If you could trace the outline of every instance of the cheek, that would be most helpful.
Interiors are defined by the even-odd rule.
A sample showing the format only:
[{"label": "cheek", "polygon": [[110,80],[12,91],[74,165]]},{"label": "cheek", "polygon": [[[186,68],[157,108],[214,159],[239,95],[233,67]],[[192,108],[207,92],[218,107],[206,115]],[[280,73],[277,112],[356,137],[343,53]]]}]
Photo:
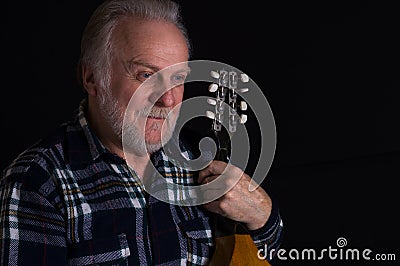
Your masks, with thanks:
[{"label": "cheek", "polygon": [[130,84],[121,84],[122,86],[118,89],[113,91],[115,92],[114,96],[116,100],[117,100],[119,104],[121,109],[125,110],[129,107],[129,111],[133,111],[139,109],[140,107],[145,101],[144,96],[139,93],[135,93],[137,90],[137,86],[133,86]]},{"label": "cheek", "polygon": [[183,86],[179,86],[181,87],[174,88],[174,97],[175,101],[174,106],[175,106],[181,103],[183,99],[184,89],[184,87]]}]

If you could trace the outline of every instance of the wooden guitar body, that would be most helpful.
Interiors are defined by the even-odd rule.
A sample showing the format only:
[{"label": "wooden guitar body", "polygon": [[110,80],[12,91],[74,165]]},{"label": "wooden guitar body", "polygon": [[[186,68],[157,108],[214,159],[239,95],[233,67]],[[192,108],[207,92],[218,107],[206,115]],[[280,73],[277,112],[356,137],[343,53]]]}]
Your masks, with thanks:
[{"label": "wooden guitar body", "polygon": [[262,260],[257,257],[258,250],[253,241],[253,240],[244,227],[239,223],[221,216],[217,216],[215,224],[216,228],[215,250],[212,258],[209,264],[211,266],[247,266],[245,265],[254,266],[270,266],[267,260]]},{"label": "wooden guitar body", "polygon": [[271,265],[265,260],[258,259],[257,254],[258,250],[249,234],[234,234],[216,238],[216,247],[215,252],[209,265],[212,266],[243,266],[247,265],[252,266],[267,266]]}]

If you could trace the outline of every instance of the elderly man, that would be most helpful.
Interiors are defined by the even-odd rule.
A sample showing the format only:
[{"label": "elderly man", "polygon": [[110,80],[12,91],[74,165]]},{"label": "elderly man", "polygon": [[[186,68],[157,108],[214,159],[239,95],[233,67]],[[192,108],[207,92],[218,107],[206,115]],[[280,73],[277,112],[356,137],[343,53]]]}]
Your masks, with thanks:
[{"label": "elderly man", "polygon": [[[1,210],[0,219],[0,243],[1,265],[88,265],[92,264],[123,265],[206,265],[211,261],[215,247],[215,237],[212,224],[213,216],[221,215],[244,224],[257,247],[275,249],[279,246],[282,227],[278,209],[266,192],[260,186],[254,191],[248,191],[250,177],[243,173],[238,183],[224,196],[200,206],[181,206],[161,202],[145,191],[142,181],[147,165],[155,161],[162,166],[160,173],[174,181],[176,176],[187,181],[188,185],[210,181],[223,172],[227,163],[215,160],[198,173],[198,177],[195,181],[185,169],[177,167],[163,154],[161,137],[174,127],[174,123],[169,121],[168,114],[183,101],[184,82],[180,82],[157,98],[147,116],[138,118],[137,124],[130,125],[127,131],[135,141],[134,150],[130,155],[128,166],[123,147],[122,133],[125,112],[132,96],[143,82],[159,71],[169,66],[187,61],[190,54],[190,44],[175,3],[170,1],[144,0],[112,0],[105,2],[95,11],[85,30],[81,45],[80,76],[86,95],[79,108],[75,119],[62,125],[49,137],[40,141],[24,152],[5,170],[0,185]],[[184,72],[178,78],[185,78]]]}]

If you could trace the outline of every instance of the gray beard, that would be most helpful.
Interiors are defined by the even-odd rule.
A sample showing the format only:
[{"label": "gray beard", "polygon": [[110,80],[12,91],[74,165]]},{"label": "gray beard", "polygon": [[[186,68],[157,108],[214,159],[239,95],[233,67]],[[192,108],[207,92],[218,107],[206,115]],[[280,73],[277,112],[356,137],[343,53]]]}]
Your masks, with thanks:
[{"label": "gray beard", "polygon": [[[167,116],[170,111],[170,108],[166,108],[154,107],[135,111],[134,114],[133,120],[128,123],[124,121],[124,113],[121,109],[119,102],[113,98],[109,90],[102,90],[107,92],[100,98],[100,111],[108,124],[110,125],[114,133],[116,134],[123,144],[124,152],[134,153],[139,156],[143,156],[147,154],[151,154],[159,150],[167,141],[171,139],[176,123],[177,117],[173,117],[173,115],[167,118]],[[161,135],[163,140],[157,143],[149,143],[145,141],[144,130],[137,127],[139,118],[145,118],[150,115],[151,116],[166,118],[164,121],[165,125],[163,125],[164,131]],[[159,125],[155,123],[152,129],[161,129]]]}]

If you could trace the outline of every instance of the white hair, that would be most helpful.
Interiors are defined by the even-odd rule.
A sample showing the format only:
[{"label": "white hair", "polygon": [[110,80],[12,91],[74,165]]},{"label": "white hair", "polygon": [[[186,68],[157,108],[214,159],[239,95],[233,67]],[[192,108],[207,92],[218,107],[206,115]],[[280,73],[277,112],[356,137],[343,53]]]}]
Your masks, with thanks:
[{"label": "white hair", "polygon": [[137,17],[150,20],[162,20],[173,24],[182,32],[187,44],[190,56],[191,50],[191,46],[186,29],[182,21],[179,4],[170,0],[105,0],[94,12],[89,20],[82,37],[81,44],[81,54],[78,68],[79,82],[82,82],[81,72],[83,66],[89,67],[95,74],[95,79],[101,89],[105,90],[104,93],[112,93],[108,91],[111,78],[111,64],[113,45],[111,38],[114,30],[120,20],[129,17]]}]

